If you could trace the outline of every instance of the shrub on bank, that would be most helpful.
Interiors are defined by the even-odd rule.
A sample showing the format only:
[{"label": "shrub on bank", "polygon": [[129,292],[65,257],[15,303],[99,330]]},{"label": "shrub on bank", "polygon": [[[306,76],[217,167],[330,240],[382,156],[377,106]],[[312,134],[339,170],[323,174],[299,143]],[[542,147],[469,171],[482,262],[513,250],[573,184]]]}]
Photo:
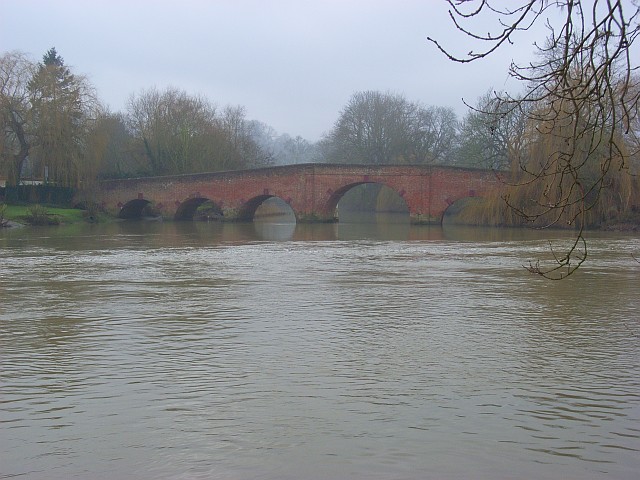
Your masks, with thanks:
[{"label": "shrub on bank", "polygon": [[58,216],[54,214],[48,212],[44,206],[37,204],[28,207],[28,214],[22,217],[27,224],[37,226],[58,225],[60,224],[60,220]]},{"label": "shrub on bank", "polygon": [[0,227],[4,227],[8,226],[9,222],[9,220],[5,218],[7,207],[5,204],[0,204]]},{"label": "shrub on bank", "polygon": [[37,204],[29,205],[20,205],[0,204],[0,226],[10,226],[14,223],[33,225],[50,225],[71,224],[87,222],[93,223],[99,220],[101,221],[107,218],[105,214],[92,210],[86,210],[75,208],[64,208]]}]

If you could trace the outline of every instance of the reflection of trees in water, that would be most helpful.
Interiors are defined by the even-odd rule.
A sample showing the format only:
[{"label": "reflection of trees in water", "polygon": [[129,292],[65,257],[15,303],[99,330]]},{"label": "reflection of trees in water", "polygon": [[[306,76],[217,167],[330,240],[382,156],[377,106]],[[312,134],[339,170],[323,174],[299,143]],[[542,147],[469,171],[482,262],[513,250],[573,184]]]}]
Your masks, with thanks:
[{"label": "reflection of trees in water", "polygon": [[278,221],[291,221],[295,224],[295,215],[292,209],[285,201],[278,197],[271,197],[264,201],[256,210],[254,214],[254,220],[269,219],[267,218],[277,217]]},{"label": "reflection of trees in water", "polygon": [[408,213],[408,209],[405,202],[400,195],[392,189],[384,185],[373,183],[366,183],[355,187],[346,192],[339,202],[339,211],[362,212],[385,212]]},{"label": "reflection of trees in water", "polygon": [[222,219],[223,215],[220,207],[210,200],[205,200],[202,204],[198,206],[194,214],[193,219],[195,221],[217,221]]},{"label": "reflection of trees in water", "polygon": [[486,202],[483,198],[473,197],[467,197],[456,201],[453,203],[445,210],[442,221],[443,225],[447,224],[458,225],[483,225],[481,217],[477,214],[478,209],[483,209]]}]

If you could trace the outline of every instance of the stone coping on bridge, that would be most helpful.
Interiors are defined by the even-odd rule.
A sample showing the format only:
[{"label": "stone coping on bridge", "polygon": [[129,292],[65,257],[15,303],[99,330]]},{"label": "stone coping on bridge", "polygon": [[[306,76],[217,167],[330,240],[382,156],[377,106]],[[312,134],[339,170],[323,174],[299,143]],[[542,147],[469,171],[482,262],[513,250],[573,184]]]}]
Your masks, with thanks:
[{"label": "stone coping on bridge", "polygon": [[271,171],[278,173],[295,170],[312,170],[315,168],[341,170],[342,172],[352,170],[362,170],[367,169],[372,171],[381,170],[401,169],[408,168],[430,172],[434,170],[454,170],[472,172],[481,172],[504,173],[491,170],[466,166],[431,164],[379,164],[375,165],[369,164],[316,163],[301,163],[297,164],[292,164],[268,166],[245,169],[238,169],[207,172],[158,175],[116,178],[106,178],[99,181],[100,184],[113,182],[143,180],[153,179],[192,178],[205,176],[218,177],[230,176],[235,177],[255,173],[260,173]]}]

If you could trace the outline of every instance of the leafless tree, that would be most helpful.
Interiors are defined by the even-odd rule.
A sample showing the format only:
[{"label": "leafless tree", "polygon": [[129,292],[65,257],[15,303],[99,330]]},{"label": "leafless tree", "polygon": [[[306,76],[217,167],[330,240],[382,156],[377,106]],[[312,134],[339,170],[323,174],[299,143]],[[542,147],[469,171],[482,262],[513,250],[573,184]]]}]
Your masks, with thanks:
[{"label": "leafless tree", "polygon": [[[498,108],[485,112],[499,117],[506,111],[523,112],[531,128],[546,138],[545,158],[529,158],[519,163],[518,186],[537,185],[540,195],[526,205],[518,205],[505,198],[511,207],[524,218],[535,224],[546,218],[546,227],[565,221],[577,229],[575,240],[563,253],[559,253],[550,267],[542,267],[537,263],[530,265],[529,270],[549,278],[562,278],[574,272],[587,258],[587,246],[584,238],[585,214],[596,205],[613,172],[629,169],[631,159],[636,155],[639,95],[637,68],[638,52],[633,48],[640,31],[640,9],[638,0],[593,0],[589,2],[576,0],[523,0],[504,2],[489,0],[447,0],[450,18],[454,26],[475,44],[466,55],[457,55],[440,41],[429,37],[430,41],[452,61],[466,63],[484,59],[504,45],[516,41],[518,32],[531,29],[535,23],[546,21],[548,37],[536,45],[539,60],[525,65],[512,63],[509,74],[527,86],[524,95],[516,98],[506,94],[494,93]],[[493,32],[480,31],[473,23],[482,18],[493,19],[497,29]]]},{"label": "leafless tree", "polygon": [[154,88],[131,96],[128,105],[128,120],[131,131],[141,147],[148,161],[151,173],[157,174],[186,173],[206,169],[205,163],[212,160],[214,149],[212,142],[215,119],[215,107],[204,98],[192,96],[176,88],[168,88],[161,92]]},{"label": "leafless tree", "polygon": [[414,104],[413,111],[414,118],[411,124],[411,148],[414,152],[409,161],[414,163],[453,164],[456,144],[458,139],[459,121],[453,109],[449,107],[425,106]]},{"label": "leafless tree", "polygon": [[271,152],[258,143],[254,137],[252,129],[252,123],[246,119],[246,109],[242,106],[226,106],[217,121],[217,125],[224,134],[226,140],[221,152],[223,152],[223,162],[222,169],[236,168],[240,167],[254,167],[263,166],[271,164],[272,158]]},{"label": "leafless tree", "polygon": [[257,166],[265,163],[269,159],[251,138],[243,107],[225,107],[220,115],[215,106],[206,98],[191,95],[184,91],[174,88],[168,88],[163,91],[151,89],[132,96],[129,101],[127,111],[128,124],[144,155],[148,159],[150,173],[154,175],[188,173],[225,170]]},{"label": "leafless tree", "polygon": [[526,119],[522,111],[511,109],[497,101],[492,92],[488,91],[479,98],[475,106],[471,107],[461,122],[459,143],[456,158],[456,164],[503,171],[509,170],[512,159],[521,158],[526,148]]},{"label": "leafless tree", "polygon": [[27,158],[32,145],[31,106],[28,85],[36,70],[36,65],[21,52],[9,52],[0,56],[0,125],[2,129],[0,140],[0,169],[6,176],[8,185],[18,185],[23,165]]},{"label": "leafless tree", "polygon": [[408,164],[445,163],[450,160],[457,134],[458,122],[454,111],[449,108],[437,107],[426,107],[414,102],[409,101],[401,95],[376,91],[356,92],[343,109],[333,128],[323,141],[328,161],[340,163],[391,164],[403,163]]}]

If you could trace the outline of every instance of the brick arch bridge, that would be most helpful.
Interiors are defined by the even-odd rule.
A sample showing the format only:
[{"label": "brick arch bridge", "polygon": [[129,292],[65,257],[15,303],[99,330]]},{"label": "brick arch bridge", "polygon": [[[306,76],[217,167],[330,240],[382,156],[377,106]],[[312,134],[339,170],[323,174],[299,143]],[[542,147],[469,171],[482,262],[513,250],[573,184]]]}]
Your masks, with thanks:
[{"label": "brick arch bridge", "polygon": [[412,223],[440,223],[447,208],[454,202],[463,198],[480,196],[499,183],[493,171],[454,167],[428,166],[317,164],[299,164],[247,170],[101,181],[97,193],[97,201],[109,212],[123,218],[133,218],[141,216],[144,208],[150,205],[165,218],[180,220],[192,218],[198,206],[208,200],[214,203],[224,220],[251,220],[258,206],[270,197],[279,197],[290,206],[299,222],[320,222],[335,221],[336,207],[341,197],[353,187],[368,183],[382,184],[396,191],[405,201]]}]

